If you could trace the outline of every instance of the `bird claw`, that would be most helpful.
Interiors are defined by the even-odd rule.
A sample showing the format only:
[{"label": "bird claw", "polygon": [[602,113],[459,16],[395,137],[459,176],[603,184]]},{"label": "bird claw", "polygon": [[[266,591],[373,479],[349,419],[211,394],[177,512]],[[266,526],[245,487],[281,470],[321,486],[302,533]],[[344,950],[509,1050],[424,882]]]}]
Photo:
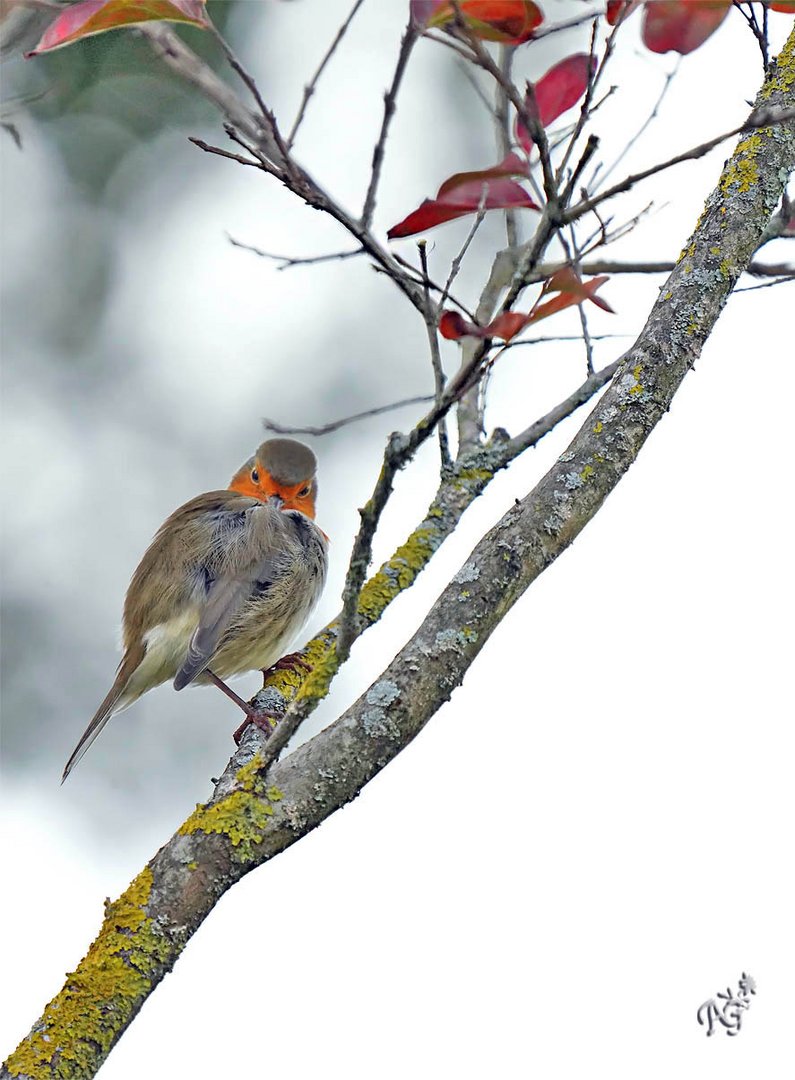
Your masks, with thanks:
[{"label": "bird claw", "polygon": [[234,742],[239,746],[247,727],[252,724],[261,730],[267,739],[273,734],[274,726],[271,722],[280,719],[281,714],[271,710],[252,710],[245,715],[246,717],[243,722],[233,734]]},{"label": "bird claw", "polygon": [[287,670],[295,670],[296,667],[301,667],[308,673],[312,671],[312,667],[300,652],[289,653],[282,657],[269,667],[262,670],[263,678],[263,685],[266,685],[270,675],[278,671]]}]

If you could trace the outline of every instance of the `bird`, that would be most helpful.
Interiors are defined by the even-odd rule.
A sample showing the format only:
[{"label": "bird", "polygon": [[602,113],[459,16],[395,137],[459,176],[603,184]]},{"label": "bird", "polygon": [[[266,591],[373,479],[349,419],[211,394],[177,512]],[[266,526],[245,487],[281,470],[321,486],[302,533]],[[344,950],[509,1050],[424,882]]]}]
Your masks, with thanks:
[{"label": "bird", "polygon": [[266,672],[286,661],[302,663],[298,654],[282,657],[282,652],[307,622],[321,595],[328,567],[328,537],[314,522],[317,493],[317,460],[311,448],[288,437],[267,439],[233,476],[227,489],[200,494],[174,511],[160,527],[133,575],[123,605],[123,653],[114,682],[65,765],[62,784],[113,715],[120,713],[148,691],[171,679],[176,691],[192,684],[215,684],[246,712],[246,719],[235,734],[236,741],[248,722],[263,723],[261,717],[222,680],[257,668]]}]

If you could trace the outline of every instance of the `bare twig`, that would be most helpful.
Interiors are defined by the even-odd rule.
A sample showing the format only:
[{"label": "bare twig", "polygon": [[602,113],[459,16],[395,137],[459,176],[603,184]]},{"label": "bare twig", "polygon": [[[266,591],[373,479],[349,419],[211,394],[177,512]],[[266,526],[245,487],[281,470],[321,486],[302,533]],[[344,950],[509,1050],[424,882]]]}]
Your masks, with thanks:
[{"label": "bare twig", "polygon": [[266,430],[279,434],[291,435],[300,434],[306,434],[314,436],[322,436],[336,431],[343,427],[362,420],[415,404],[425,404],[436,399],[433,395],[424,395],[405,399],[385,405],[372,408],[347,417],[318,426],[293,427],[281,424],[265,416],[262,422]]},{"label": "bare twig", "polygon": [[698,159],[704,156],[721,143],[742,132],[789,121],[795,116],[795,109],[788,108],[778,109],[764,107],[758,109],[742,124],[724,133],[638,173],[630,175],[621,182],[591,198],[584,199],[562,213],[563,223],[568,224],[607,200],[631,188],[640,181],[685,161]]},{"label": "bare twig", "polygon": [[[768,72],[769,64],[769,45],[767,27],[767,6],[763,3],[763,27],[760,28],[753,3],[742,4],[739,0],[734,0],[734,6],[743,17],[751,30],[759,45],[762,56],[764,72]],[[744,10],[747,5],[748,13]]]},{"label": "bare twig", "polygon": [[391,85],[384,97],[384,114],[380,133],[373,153],[371,174],[362,212],[361,223],[364,228],[369,228],[375,206],[377,192],[389,128],[395,111],[397,95],[411,52],[420,35],[419,31],[411,16],[402,39],[397,63]]},{"label": "bare twig", "polygon": [[[643,274],[666,273],[672,271],[675,265],[674,261],[641,262],[601,260],[586,260],[580,265],[584,274]],[[795,265],[785,264],[767,265],[752,261],[745,272],[758,277],[777,276],[795,276]],[[533,274],[528,275],[527,282],[529,284],[544,280],[556,271],[567,266],[565,262],[541,263]]]},{"label": "bare twig", "polygon": [[[495,130],[498,153],[502,161],[511,151],[511,121],[508,97],[502,81],[495,85],[495,107],[493,113],[495,121]],[[500,47],[499,68],[504,82],[512,82],[511,72],[514,53],[514,46],[504,44]],[[508,208],[504,211],[508,248],[515,248],[518,242],[517,217],[515,210]]]},{"label": "bare twig", "polygon": [[227,238],[232,245],[238,248],[252,252],[258,256],[276,261],[281,264],[276,268],[281,271],[295,266],[310,265],[325,262],[342,260],[362,255],[366,251],[362,248],[314,256],[302,257],[290,256],[267,252],[253,245],[238,240],[227,233]]},{"label": "bare twig", "polygon": [[[450,294],[450,290],[459,272],[465,255],[485,216],[486,211],[485,204],[489,185],[484,184],[478,209],[473,223],[461,248],[451,262],[450,270],[439,300],[439,307],[443,306]],[[424,279],[429,288],[434,287],[425,273]]]},{"label": "bare twig", "polygon": [[[518,338],[506,343],[500,351],[502,353],[521,347],[561,342],[582,341],[582,334],[574,335],[550,335],[531,338]],[[626,333],[591,335],[591,341],[614,340],[633,336]]]},{"label": "bare twig", "polygon": [[[422,312],[424,302],[421,283],[405,274],[392,256],[361,223],[355,220],[289,154],[286,162],[267,120],[265,129],[230,88],[172,31],[162,25],[154,27],[144,25],[139,31],[150,43],[163,62],[215,104],[234,125],[226,131],[259,161],[262,168],[276,176],[311,207],[325,211],[346,229],[417,309]],[[202,148],[217,154],[219,149],[197,142]],[[288,171],[281,171],[282,163]]]},{"label": "bare twig", "polygon": [[[437,405],[441,402],[445,384],[445,376],[441,360],[438,337],[438,309],[431,300],[429,287],[426,242],[421,240],[418,244],[419,255],[424,277],[425,305],[425,320],[435,387],[435,401]],[[439,422],[438,433],[442,474],[450,469],[451,461],[446,421],[443,417]]]},{"label": "bare twig", "polygon": [[[591,376],[594,372],[593,361],[593,345],[589,330],[584,303],[579,303],[577,307],[582,331],[582,338],[585,348],[587,374]],[[570,245],[562,233],[559,238],[569,261],[579,278],[582,273],[582,267],[580,257],[581,252],[577,244],[576,234],[573,225],[570,229]]]},{"label": "bare twig", "polygon": [[[450,292],[451,280],[444,287],[428,277],[427,282],[430,289],[444,298],[440,303],[449,301],[457,307],[471,320],[475,321],[475,316],[465,304]],[[422,272],[409,261],[398,253],[394,253],[394,259],[401,266],[412,273],[420,284],[424,284]],[[462,258],[465,251],[463,245],[458,257]]]},{"label": "bare twig", "polygon": [[211,31],[221,47],[229,64],[249,90],[256,103],[265,126],[278,150],[278,159],[277,164],[287,173],[297,179],[298,175],[295,164],[280,132],[274,113],[267,106],[262,97],[254,78],[243,66],[237,58],[231,47],[215,25],[211,23]]},{"label": "bare twig", "polygon": [[[680,70],[681,56],[677,56],[677,60],[673,68],[665,76],[661,91],[651,111],[640,127],[630,139],[610,166],[599,176],[599,185],[604,184],[606,180],[614,171],[630,150],[637,144],[649,127],[658,116],[660,108],[669,90],[673,80]],[[593,180],[590,187],[596,190]]]},{"label": "bare twig", "polygon": [[287,150],[291,150],[298,131],[304,119],[309,101],[316,89],[317,84],[324,70],[340,43],[364,0],[356,0],[349,14],[338,30],[332,42],[327,51],[309,82],[305,85],[299,109],[286,141]]},{"label": "bare twig", "polygon": [[795,275],[788,276],[780,277],[773,280],[755,285],[736,288],[733,292],[739,293],[758,290],[785,283],[793,283],[795,280]]},{"label": "bare twig", "polygon": [[188,136],[188,140],[202,150],[237,162],[244,165],[254,167],[261,170],[268,171],[275,171],[267,169],[259,159],[253,160],[223,149],[208,143],[197,137]]},{"label": "bare twig", "polygon": [[[591,113],[591,104],[596,83],[606,60],[612,37],[612,33],[610,34],[606,48],[606,56],[591,78],[589,67],[589,76],[582,102],[579,110],[578,117],[573,129],[556,174],[556,184],[561,185],[568,164],[578,139]],[[591,30],[589,49],[589,61],[592,66],[595,53],[598,25],[599,19],[594,17]],[[573,181],[570,187],[574,187]]]},{"label": "bare twig", "polygon": [[472,51],[475,61],[490,74],[518,113],[520,121],[527,129],[538,151],[542,171],[548,214],[556,220],[558,208],[558,191],[550,158],[549,143],[545,129],[538,119],[538,112],[534,102],[534,91],[531,83],[527,83],[527,95],[531,103],[529,109],[513,83],[504,76],[500,68],[466,24],[462,16],[457,0],[452,0],[456,16],[456,27],[459,33],[463,35]]}]

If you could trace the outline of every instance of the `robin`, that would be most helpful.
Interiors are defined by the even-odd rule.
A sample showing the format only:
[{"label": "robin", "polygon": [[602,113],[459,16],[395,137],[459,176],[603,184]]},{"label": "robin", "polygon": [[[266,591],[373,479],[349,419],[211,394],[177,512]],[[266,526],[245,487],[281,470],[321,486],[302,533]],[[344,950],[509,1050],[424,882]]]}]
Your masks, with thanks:
[{"label": "robin", "polygon": [[134,573],[126,596],[123,615],[123,655],[113,684],[64,768],[62,783],[109,720],[149,690],[172,678],[176,691],[192,684],[215,684],[243,709],[247,716],[235,739],[250,721],[263,726],[265,714],[256,712],[221,680],[258,668],[267,673],[279,660],[285,647],[301,630],[318,601],[326,578],[328,539],[314,522],[317,488],[315,455],[306,445],[287,438],[267,440],[233,477],[227,490],[201,494],[176,510],[161,526]]}]

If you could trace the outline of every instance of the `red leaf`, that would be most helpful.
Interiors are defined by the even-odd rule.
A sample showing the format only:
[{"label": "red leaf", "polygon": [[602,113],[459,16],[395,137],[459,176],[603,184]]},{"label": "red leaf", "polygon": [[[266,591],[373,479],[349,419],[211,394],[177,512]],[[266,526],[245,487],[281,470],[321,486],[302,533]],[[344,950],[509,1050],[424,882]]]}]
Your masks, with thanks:
[{"label": "red leaf", "polygon": [[789,14],[795,14],[795,0],[777,0],[777,2],[770,2],[768,5],[769,9],[772,10]]},{"label": "red leaf", "polygon": [[447,310],[442,315],[439,321],[439,331],[444,338],[450,340],[457,340],[464,336],[474,336],[483,338],[488,336],[486,330],[467,320],[458,312]]},{"label": "red leaf", "polygon": [[[539,321],[571,306],[590,300],[605,311],[614,312],[609,304],[600,297],[593,295],[609,277],[600,275],[586,282],[582,281],[571,268],[564,268],[555,273],[546,281],[540,297],[529,313],[525,314],[510,312],[504,313],[496,317],[480,336],[499,337],[508,341],[528,325]],[[549,300],[541,302],[548,293],[558,293]]]},{"label": "red leaf", "polygon": [[529,315],[513,312],[506,312],[496,317],[491,323],[488,328],[488,332],[489,336],[502,338],[503,340],[508,341],[527,326]]},{"label": "red leaf", "polygon": [[641,0],[608,0],[606,14],[607,22],[611,25],[616,25],[616,23],[625,21],[638,5]]},{"label": "red leaf", "polygon": [[[585,93],[590,79],[596,69],[596,58],[583,53],[572,55],[552,67],[533,87],[533,94],[528,94],[526,101],[528,112],[536,115],[545,128],[580,100]],[[533,144],[528,130],[518,117],[515,124],[515,137],[524,150],[529,153]]]},{"label": "red leaf", "polygon": [[186,23],[204,28],[209,25],[204,6],[205,0],[81,0],[63,10],[47,28],[34,50],[25,54],[27,58],[68,45],[78,40],[113,29],[155,20],[166,20]]},{"label": "red leaf", "polygon": [[[427,199],[414,211],[387,232],[388,239],[398,239],[413,235],[462,216],[476,212],[480,207],[484,189],[488,188],[483,205],[485,209],[527,208],[536,210],[540,209],[521,186],[513,181],[498,177],[491,179],[464,180],[452,189],[448,188],[449,180],[443,184],[436,199]],[[469,174],[456,174],[460,177],[465,177]]]},{"label": "red leaf", "polygon": [[[460,0],[459,8],[469,30],[479,39],[515,44],[519,44],[530,39],[534,29],[543,22],[543,13],[532,0]],[[428,28],[443,28],[455,19],[455,7],[447,0],[433,4],[420,0],[413,0],[411,8],[415,21]]]},{"label": "red leaf", "polygon": [[516,175],[527,176],[529,170],[527,162],[514,153],[509,153],[500,163],[487,169],[455,174],[442,184],[437,195],[437,199],[441,198],[456,189],[474,181],[487,181],[493,178]]},{"label": "red leaf", "polygon": [[[608,279],[608,275],[599,275],[584,283],[570,267],[558,271],[549,278],[545,284],[541,295],[528,316],[528,322],[536,322],[570,306],[590,300],[604,310],[613,313],[613,309],[606,301],[594,294]],[[551,291],[559,294],[544,303],[539,302]]]},{"label": "red leaf", "polygon": [[657,0],[653,3],[647,3],[644,9],[644,20],[642,32],[643,43],[653,52],[660,53],[675,51],[685,55],[695,50],[711,36],[725,18],[731,6],[731,0]]}]

